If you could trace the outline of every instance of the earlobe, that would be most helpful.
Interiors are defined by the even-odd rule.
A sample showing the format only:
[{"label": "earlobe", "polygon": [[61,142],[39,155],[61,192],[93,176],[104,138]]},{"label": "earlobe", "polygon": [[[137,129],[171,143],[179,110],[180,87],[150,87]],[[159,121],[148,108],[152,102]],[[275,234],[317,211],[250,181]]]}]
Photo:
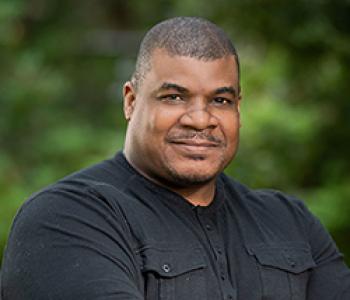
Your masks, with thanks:
[{"label": "earlobe", "polygon": [[123,87],[123,93],[124,103],[123,107],[125,119],[128,121],[131,119],[132,113],[133,113],[135,104],[136,96],[134,89],[131,82],[129,81],[125,83]]}]

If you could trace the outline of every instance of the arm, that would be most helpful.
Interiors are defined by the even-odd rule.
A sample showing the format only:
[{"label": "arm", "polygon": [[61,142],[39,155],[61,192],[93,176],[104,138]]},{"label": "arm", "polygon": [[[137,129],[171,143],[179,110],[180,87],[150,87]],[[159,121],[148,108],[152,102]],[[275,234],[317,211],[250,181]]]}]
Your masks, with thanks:
[{"label": "arm", "polygon": [[2,283],[3,300],[22,300],[35,299],[68,300],[72,299],[97,300],[142,300],[141,276],[134,253],[127,225],[116,205],[112,206],[109,201],[85,188],[84,191],[74,190],[53,190],[39,194],[24,205],[15,220],[9,239],[3,265]]},{"label": "arm", "polygon": [[330,235],[319,221],[305,208],[305,211],[310,222],[308,224],[308,231],[309,241],[316,266],[312,271],[308,287],[308,300],[339,300],[350,299],[350,270],[345,264],[341,255]]}]

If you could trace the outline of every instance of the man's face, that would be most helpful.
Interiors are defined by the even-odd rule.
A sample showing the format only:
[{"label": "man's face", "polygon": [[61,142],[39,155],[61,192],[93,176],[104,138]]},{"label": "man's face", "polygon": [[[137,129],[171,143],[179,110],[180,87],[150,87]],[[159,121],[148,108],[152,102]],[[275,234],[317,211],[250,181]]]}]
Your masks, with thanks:
[{"label": "man's face", "polygon": [[180,56],[171,56],[164,50],[157,49],[153,52],[150,69],[136,92],[131,83],[126,83],[124,87],[124,109],[126,117],[129,121],[125,146],[125,153],[127,158],[137,170],[147,177],[158,182],[171,186],[187,186],[205,184],[215,179],[216,175],[223,170],[232,159],[237,149],[239,137],[240,118],[239,109],[240,100],[238,75],[236,62],[232,55],[211,61],[205,61],[195,58]]}]

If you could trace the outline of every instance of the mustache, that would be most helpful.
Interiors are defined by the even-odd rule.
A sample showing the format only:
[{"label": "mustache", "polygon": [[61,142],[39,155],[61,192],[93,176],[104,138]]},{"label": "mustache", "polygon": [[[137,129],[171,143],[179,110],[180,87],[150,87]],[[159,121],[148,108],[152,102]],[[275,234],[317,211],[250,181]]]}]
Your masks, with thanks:
[{"label": "mustache", "polygon": [[167,141],[171,142],[174,142],[184,140],[189,140],[196,139],[206,141],[217,144],[222,145],[224,144],[224,140],[221,138],[212,135],[206,132],[200,131],[188,131],[184,132],[176,133],[168,135],[167,140]]}]

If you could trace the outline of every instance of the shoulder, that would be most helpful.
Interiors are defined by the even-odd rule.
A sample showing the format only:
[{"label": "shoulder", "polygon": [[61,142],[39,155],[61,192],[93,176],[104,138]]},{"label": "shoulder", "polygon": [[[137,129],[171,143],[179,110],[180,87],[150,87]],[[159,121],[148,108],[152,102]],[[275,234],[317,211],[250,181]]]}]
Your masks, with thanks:
[{"label": "shoulder", "polygon": [[235,210],[239,212],[242,216],[252,222],[257,223],[264,227],[271,228],[275,231],[281,233],[281,237],[286,232],[297,232],[304,236],[308,231],[310,224],[313,224],[317,220],[308,209],[304,202],[296,197],[277,190],[269,189],[252,189],[232,179],[225,175],[221,176],[221,178],[224,183],[227,204],[233,206]]},{"label": "shoulder", "polygon": [[278,190],[272,189],[254,189],[250,188],[243,184],[231,178],[226,175],[222,174],[220,178],[224,183],[224,187],[225,191],[230,199],[237,198],[241,199],[250,205],[255,206],[260,206],[273,209],[276,209],[284,207],[286,209],[298,209],[305,210],[305,205],[303,201],[294,196]]},{"label": "shoulder", "polygon": [[[124,215],[118,204],[114,199],[126,199],[122,187],[113,184],[110,171],[105,169],[107,165],[103,163],[68,176],[33,195],[27,200],[18,212],[11,229],[4,257],[4,282],[12,284],[22,283],[25,288],[14,290],[23,293],[23,299],[29,299],[31,295],[42,295],[31,298],[42,299],[49,294],[60,293],[62,299],[74,295],[82,295],[86,289],[82,277],[100,281],[103,276],[117,276],[123,272],[128,272],[136,274],[137,264],[134,260],[134,249],[136,244]],[[32,288],[37,282],[36,274],[43,281],[47,280],[48,285],[43,284],[44,288]],[[92,287],[86,294],[92,297],[96,291]],[[56,289],[45,289],[45,286],[56,286]],[[108,279],[105,287],[109,289]],[[75,280],[72,286],[70,279]]]},{"label": "shoulder", "polygon": [[69,175],[60,180],[55,183],[48,186],[30,196],[24,203],[18,211],[13,222],[13,228],[17,227],[21,224],[28,226],[45,220],[49,221],[56,220],[65,221],[67,216],[71,216],[73,211],[77,218],[109,219],[112,217],[116,218],[121,215],[118,209],[118,201],[122,201],[127,197],[124,191],[124,186],[127,185],[128,177],[124,170],[115,166],[111,166],[111,161],[107,160]]}]

